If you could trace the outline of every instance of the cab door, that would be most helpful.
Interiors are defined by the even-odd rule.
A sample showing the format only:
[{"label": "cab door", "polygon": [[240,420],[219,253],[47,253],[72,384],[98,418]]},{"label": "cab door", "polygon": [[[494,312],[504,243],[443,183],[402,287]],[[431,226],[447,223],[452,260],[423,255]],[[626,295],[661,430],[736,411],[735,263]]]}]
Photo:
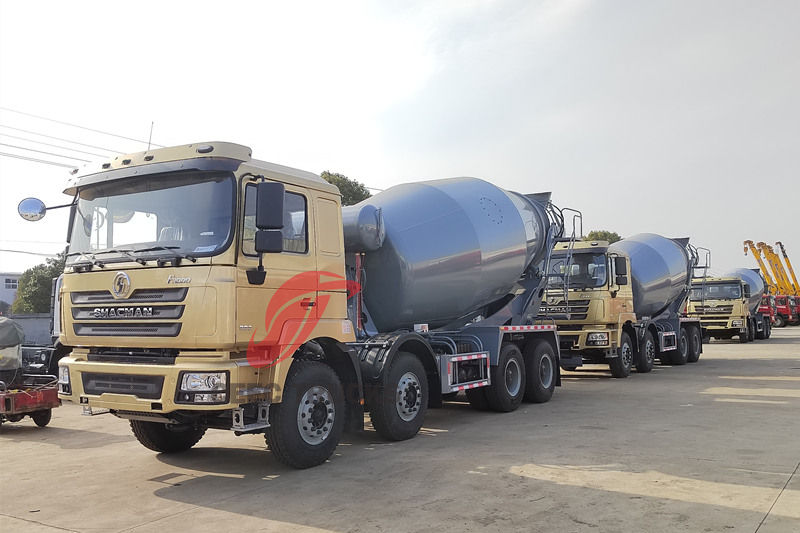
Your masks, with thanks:
[{"label": "cab door", "polygon": [[317,292],[317,256],[313,231],[315,218],[312,197],[307,190],[285,183],[283,222],[283,252],[263,254],[263,264],[266,276],[263,284],[252,284],[248,281],[247,270],[257,270],[259,261],[254,247],[256,199],[256,181],[249,181],[242,184],[241,227],[237,270],[236,337],[239,347],[262,343],[275,343],[278,339],[294,340],[316,321]]}]

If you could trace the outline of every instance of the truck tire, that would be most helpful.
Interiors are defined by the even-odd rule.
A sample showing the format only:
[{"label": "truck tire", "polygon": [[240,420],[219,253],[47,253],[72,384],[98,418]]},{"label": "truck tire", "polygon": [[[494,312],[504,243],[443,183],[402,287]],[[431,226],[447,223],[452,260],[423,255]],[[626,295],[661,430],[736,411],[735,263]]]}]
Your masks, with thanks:
[{"label": "truck tire", "polygon": [[656,343],[651,331],[647,330],[645,333],[643,342],[637,355],[635,363],[637,373],[649,373],[652,369],[657,351],[656,347]]},{"label": "truck tire", "polygon": [[780,328],[785,327],[786,323],[786,320],[780,315],[776,315],[775,320],[775,327]]},{"label": "truck tire", "polygon": [[698,361],[701,355],[702,345],[701,336],[699,332],[697,327],[691,327],[689,330],[689,354],[687,360],[688,363],[694,363]]},{"label": "truck tire", "polygon": [[765,317],[764,322],[765,322],[764,327],[764,339],[768,339],[771,335],[772,325],[770,321],[769,317]]},{"label": "truck tire", "polygon": [[689,336],[685,327],[681,327],[679,335],[678,344],[675,350],[671,351],[670,358],[669,357],[671,365],[680,366],[685,365],[688,361],[690,349],[689,342]]},{"label": "truck tire", "polygon": [[486,411],[490,409],[485,393],[486,387],[479,387],[481,388],[469,389],[465,391],[467,399],[473,409],[481,411]]},{"label": "truck tire", "polygon": [[534,339],[527,343],[523,357],[525,365],[525,374],[526,378],[524,396],[525,401],[536,403],[544,403],[550,400],[555,388],[557,372],[556,357],[552,345],[544,339]]},{"label": "truck tire", "polygon": [[151,450],[164,453],[175,453],[188,450],[200,440],[206,431],[205,427],[196,428],[188,425],[172,426],[157,422],[148,422],[131,419],[130,424],[133,434],[142,445]]},{"label": "truck tire", "polygon": [[518,347],[512,343],[505,343],[501,348],[497,365],[490,368],[491,385],[484,387],[487,404],[491,410],[499,412],[510,412],[515,410],[520,406],[525,394],[526,377],[524,360]]},{"label": "truck tire", "polygon": [[753,342],[755,339],[755,335],[756,329],[755,320],[751,318],[752,319],[748,319],[748,342]]},{"label": "truck tire", "polygon": [[739,333],[738,338],[740,343],[745,343],[749,342],[750,334],[750,327],[749,320],[748,320],[746,321],[745,322],[745,327],[746,329],[745,333]]},{"label": "truck tire", "polygon": [[337,375],[331,367],[318,361],[293,360],[286,379],[281,403],[270,405],[269,418],[270,426],[266,428],[265,439],[275,458],[282,463],[293,468],[302,469],[318,465],[326,461],[333,453],[341,437],[344,428],[345,408],[343,388]]},{"label": "truck tire", "polygon": [[373,426],[379,435],[387,439],[397,441],[409,439],[416,435],[422,426],[427,408],[429,395],[426,371],[420,360],[413,354],[406,352],[398,352],[395,356],[388,371],[384,387],[376,393],[375,404],[370,406],[370,415]]},{"label": "truck tire", "polygon": [[31,417],[36,425],[39,427],[44,427],[48,425],[51,420],[52,414],[52,409],[43,410],[37,411],[31,414]]},{"label": "truck tire", "polygon": [[632,368],[634,354],[633,345],[630,337],[627,332],[623,332],[620,337],[620,343],[618,351],[618,356],[609,360],[609,365],[611,372],[613,378],[625,378],[629,376]]}]

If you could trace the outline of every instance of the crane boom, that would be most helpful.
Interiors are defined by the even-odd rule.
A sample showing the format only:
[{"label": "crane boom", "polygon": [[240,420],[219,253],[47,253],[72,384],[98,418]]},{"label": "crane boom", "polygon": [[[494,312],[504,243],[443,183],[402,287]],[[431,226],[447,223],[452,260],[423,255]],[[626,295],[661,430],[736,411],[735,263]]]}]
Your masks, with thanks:
[{"label": "crane boom", "polygon": [[772,277],[767,267],[763,262],[760,251],[756,247],[754,241],[750,240],[744,240],[744,254],[747,255],[749,249],[752,253],[758,263],[760,269],[767,283],[768,291],[769,294],[778,294],[779,289]]},{"label": "crane boom", "polygon": [[774,244],[780,247],[782,254],[788,268],[789,273],[790,273],[795,291],[795,295],[800,295],[800,282],[799,284],[791,263],[787,254],[784,246],[782,242],[779,241]]},{"label": "crane boom", "polygon": [[764,255],[771,267],[781,294],[793,294],[794,292],[788,281],[785,271],[778,257],[775,253],[772,247],[763,242],[759,242],[757,245]]}]

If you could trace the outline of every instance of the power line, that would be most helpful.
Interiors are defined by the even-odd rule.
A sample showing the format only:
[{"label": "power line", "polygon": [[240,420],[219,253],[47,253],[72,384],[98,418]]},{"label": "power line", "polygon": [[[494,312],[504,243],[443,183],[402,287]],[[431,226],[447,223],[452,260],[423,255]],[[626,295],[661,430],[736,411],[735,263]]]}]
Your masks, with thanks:
[{"label": "power line", "polygon": [[118,150],[110,149],[94,145],[78,142],[63,138],[40,133],[11,126],[0,124],[0,127],[9,129],[29,134],[36,135],[47,138],[71,143],[82,146],[106,151],[111,152],[114,154],[122,154],[123,152]]},{"label": "power line", "polygon": [[92,161],[55,153],[46,151],[38,150],[0,142],[0,146],[4,146],[16,149],[38,153],[75,160],[88,163]]},{"label": "power line", "polygon": [[[3,110],[51,122],[60,124],[110,136],[124,139],[144,144],[148,144],[148,141],[144,141],[139,139],[123,136],[97,129],[87,127],[64,121],[53,119],[39,115],[24,112],[1,106],[0,105],[0,110]],[[164,146],[153,143],[152,145],[158,147],[162,147]]]},{"label": "power line", "polygon": [[109,158],[110,156],[106,154],[100,154],[76,149],[61,145],[54,144],[18,136],[8,134],[0,132],[0,136],[3,136],[32,143],[39,144],[52,147],[71,151],[100,157]]},{"label": "power line", "polygon": [[0,156],[4,156],[14,158],[35,162],[39,163],[46,164],[73,169],[79,168],[75,166],[67,164],[50,161],[42,159],[24,156],[21,155],[2,152],[0,152]]}]

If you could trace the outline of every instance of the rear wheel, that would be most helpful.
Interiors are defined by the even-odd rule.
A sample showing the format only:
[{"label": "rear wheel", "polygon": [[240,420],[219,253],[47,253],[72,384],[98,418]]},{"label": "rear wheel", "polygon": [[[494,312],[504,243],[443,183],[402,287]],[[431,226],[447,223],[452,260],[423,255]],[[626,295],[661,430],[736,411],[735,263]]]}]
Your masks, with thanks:
[{"label": "rear wheel", "polygon": [[344,395],[340,380],[332,368],[322,362],[295,360],[291,365],[286,381],[281,403],[271,405],[269,413],[270,426],[266,428],[265,439],[276,459],[291,467],[301,469],[319,465],[328,459],[333,453],[341,437],[343,431],[345,414]]},{"label": "rear wheel", "polygon": [[557,372],[556,357],[552,345],[544,339],[535,339],[526,344],[524,356],[526,381],[525,385],[524,400],[535,403],[544,403],[550,400],[555,388]]},{"label": "rear wheel", "polygon": [[525,392],[526,376],[524,359],[519,349],[515,344],[507,343],[502,346],[499,357],[497,366],[491,368],[491,385],[484,387],[487,404],[491,410],[501,412],[509,412],[517,409],[522,402]]},{"label": "rear wheel", "polygon": [[771,334],[772,325],[770,321],[769,317],[765,317],[764,332],[764,338],[766,339],[770,338]]},{"label": "rear wheel", "polygon": [[689,352],[687,362],[692,363],[696,363],[699,359],[701,354],[702,346],[701,336],[699,332],[697,327],[691,327],[688,334],[689,338]]},{"label": "rear wheel", "polygon": [[776,315],[775,320],[775,327],[780,328],[785,327],[786,323],[785,319],[780,315]]},{"label": "rear wheel", "polygon": [[206,427],[196,427],[186,424],[168,424],[135,420],[131,420],[130,424],[133,434],[142,445],[151,450],[164,453],[175,453],[188,450],[200,440],[206,431]]},{"label": "rear wheel", "polygon": [[629,376],[632,367],[634,350],[630,335],[626,332],[622,332],[620,339],[620,343],[618,351],[618,356],[609,360],[609,365],[613,378],[625,378]]},{"label": "rear wheel", "polygon": [[36,425],[40,427],[44,427],[48,425],[51,420],[52,414],[52,409],[47,409],[32,413],[31,417]]},{"label": "rear wheel", "polygon": [[428,387],[426,373],[424,367],[418,358],[409,352],[400,352],[395,355],[388,372],[385,386],[379,391],[375,400],[376,405],[370,405],[370,416],[374,428],[382,437],[396,441],[408,439],[417,434],[422,426],[428,402]]},{"label": "rear wheel", "polygon": [[670,356],[670,363],[677,366],[685,365],[688,361],[690,349],[689,342],[689,337],[688,333],[684,327],[681,327],[679,336],[678,345],[675,350],[673,350]]},{"label": "rear wheel", "polygon": [[656,354],[656,343],[651,331],[647,330],[645,334],[644,339],[636,358],[636,369],[638,373],[647,373],[652,370]]},{"label": "rear wheel", "polygon": [[751,318],[752,319],[748,319],[748,342],[751,342],[755,340],[755,331],[756,329],[755,320]]}]

